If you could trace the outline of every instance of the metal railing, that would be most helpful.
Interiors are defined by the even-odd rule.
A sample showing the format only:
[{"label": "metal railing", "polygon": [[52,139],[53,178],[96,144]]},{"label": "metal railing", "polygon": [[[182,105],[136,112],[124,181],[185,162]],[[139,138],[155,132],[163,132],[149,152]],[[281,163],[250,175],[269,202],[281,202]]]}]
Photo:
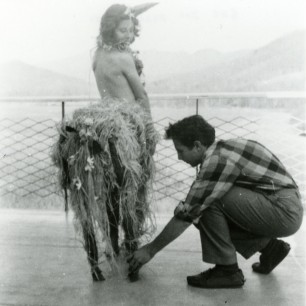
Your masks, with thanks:
[{"label": "metal railing", "polygon": [[[210,93],[205,94],[179,95],[159,95],[151,96],[152,112],[156,128],[162,136],[164,129],[169,123],[195,113],[203,115],[216,129],[217,138],[244,137],[260,141],[273,151],[283,162],[299,184],[303,195],[306,191],[305,180],[306,159],[305,112],[306,99],[304,93]],[[56,170],[51,163],[50,156],[50,148],[57,138],[56,123],[72,113],[72,111],[85,103],[97,102],[98,98],[91,99],[79,97],[68,98],[28,98],[24,99],[4,98],[0,99],[0,103],[9,105],[7,114],[0,119],[0,196],[8,201],[18,201],[22,198],[29,201],[62,196],[57,186]],[[155,200],[160,201],[166,199],[176,201],[184,199],[196,172],[184,163],[178,161],[171,141],[161,140],[157,147],[155,157],[157,171],[154,186]]]}]

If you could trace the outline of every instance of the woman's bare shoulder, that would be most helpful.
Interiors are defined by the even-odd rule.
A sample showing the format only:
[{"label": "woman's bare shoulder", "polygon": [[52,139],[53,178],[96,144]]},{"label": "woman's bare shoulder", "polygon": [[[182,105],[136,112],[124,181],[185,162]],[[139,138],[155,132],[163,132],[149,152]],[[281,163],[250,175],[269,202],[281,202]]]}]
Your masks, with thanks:
[{"label": "woman's bare shoulder", "polygon": [[110,64],[113,68],[118,67],[122,67],[129,66],[134,63],[133,58],[131,54],[127,52],[113,51],[109,52],[109,51],[98,50],[95,54],[93,62],[93,69],[95,70],[96,67],[101,64],[104,66],[105,65],[109,66]]},{"label": "woman's bare shoulder", "polygon": [[128,64],[132,64],[134,63],[133,58],[131,53],[127,52],[114,52],[113,56],[113,60],[118,62],[119,63]]}]

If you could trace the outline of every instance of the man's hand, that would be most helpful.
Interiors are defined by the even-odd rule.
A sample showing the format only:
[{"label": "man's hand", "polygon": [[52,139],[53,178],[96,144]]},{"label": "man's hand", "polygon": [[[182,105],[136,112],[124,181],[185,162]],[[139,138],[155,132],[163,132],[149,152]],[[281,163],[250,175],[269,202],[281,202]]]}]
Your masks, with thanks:
[{"label": "man's hand", "polygon": [[149,261],[162,249],[179,236],[191,225],[191,223],[177,218],[173,217],[168,223],[162,231],[153,241],[136,251],[131,255],[127,259],[129,266],[129,272],[132,273],[138,272],[141,267]]},{"label": "man's hand", "polygon": [[136,251],[126,259],[129,264],[129,272],[132,273],[140,270],[141,267],[145,264],[152,259],[153,256],[151,255],[150,248],[150,244],[147,244]]}]

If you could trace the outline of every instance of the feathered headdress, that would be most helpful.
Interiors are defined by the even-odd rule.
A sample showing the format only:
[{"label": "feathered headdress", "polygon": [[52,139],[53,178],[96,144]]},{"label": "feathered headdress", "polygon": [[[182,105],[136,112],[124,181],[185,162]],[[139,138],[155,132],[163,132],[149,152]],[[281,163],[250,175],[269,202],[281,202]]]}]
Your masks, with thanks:
[{"label": "feathered headdress", "polygon": [[154,3],[147,3],[138,5],[131,8],[131,11],[134,15],[136,17],[159,3],[155,2],[152,2]]}]

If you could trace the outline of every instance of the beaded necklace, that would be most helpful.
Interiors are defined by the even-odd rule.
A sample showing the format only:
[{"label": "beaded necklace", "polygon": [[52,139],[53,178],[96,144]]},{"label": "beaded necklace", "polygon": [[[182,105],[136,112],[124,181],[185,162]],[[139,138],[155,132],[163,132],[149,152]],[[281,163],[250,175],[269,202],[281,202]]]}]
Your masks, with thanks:
[{"label": "beaded necklace", "polygon": [[116,50],[117,50],[120,52],[127,52],[131,54],[134,60],[135,65],[139,76],[141,76],[143,73],[143,64],[141,60],[139,58],[139,51],[134,51],[130,48],[130,44],[126,42],[118,42],[120,43],[115,43],[111,45],[105,44],[107,43],[102,43],[102,44],[101,48],[106,51],[109,52]]}]

